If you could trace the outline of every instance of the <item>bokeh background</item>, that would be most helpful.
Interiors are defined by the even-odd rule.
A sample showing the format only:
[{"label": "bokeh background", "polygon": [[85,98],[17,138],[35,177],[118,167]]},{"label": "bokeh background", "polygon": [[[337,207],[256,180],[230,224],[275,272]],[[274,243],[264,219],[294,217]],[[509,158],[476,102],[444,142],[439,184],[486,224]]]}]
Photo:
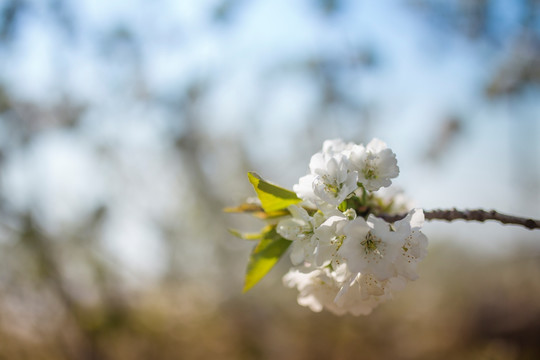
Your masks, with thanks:
[{"label": "bokeh background", "polygon": [[420,208],[483,208],[540,219],[540,2],[536,0],[421,0],[385,1],[323,0],[210,0],[188,1],[4,0],[0,2],[0,359],[540,359],[540,232],[495,223],[429,222],[423,230],[430,239],[429,255],[420,266],[420,279],[366,317],[337,317],[328,313],[314,313],[296,304],[296,291],[282,287],[280,278],[291,264],[285,257],[258,286],[242,296],[243,275],[252,243],[231,237],[226,228],[254,230],[263,225],[247,216],[224,214],[222,208],[238,204],[253,193],[245,175],[250,169],[289,189],[306,172],[309,159],[325,139],[338,137],[359,143],[378,136],[396,152],[402,174],[394,181]]}]

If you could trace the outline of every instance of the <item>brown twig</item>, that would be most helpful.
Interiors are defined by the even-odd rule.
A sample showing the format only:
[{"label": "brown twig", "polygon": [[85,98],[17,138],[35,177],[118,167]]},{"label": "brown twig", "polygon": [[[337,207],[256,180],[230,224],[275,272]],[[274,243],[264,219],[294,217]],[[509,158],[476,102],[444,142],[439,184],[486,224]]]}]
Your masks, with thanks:
[{"label": "brown twig", "polygon": [[[540,229],[540,220],[537,220],[529,218],[525,218],[503,214],[493,210],[487,211],[479,209],[471,210],[458,210],[454,208],[449,210],[439,210],[441,209],[424,211],[425,219],[428,220],[437,220],[452,221],[456,220],[475,221],[483,222],[489,220],[493,220],[498,221],[504,224],[510,224],[523,226],[531,230],[536,229]],[[405,217],[408,214],[397,214],[393,215],[387,214],[379,214],[378,216],[389,222],[394,222]]]}]

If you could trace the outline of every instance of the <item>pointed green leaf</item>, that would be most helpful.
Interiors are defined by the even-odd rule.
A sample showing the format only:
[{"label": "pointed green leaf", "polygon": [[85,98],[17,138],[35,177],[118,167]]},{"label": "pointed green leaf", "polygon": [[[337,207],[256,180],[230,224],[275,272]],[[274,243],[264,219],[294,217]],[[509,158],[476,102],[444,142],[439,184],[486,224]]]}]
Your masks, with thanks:
[{"label": "pointed green leaf", "polygon": [[284,209],[291,205],[301,202],[302,200],[297,197],[295,193],[291,191],[265,181],[257,174],[253,172],[248,172],[248,177],[256,192],[261,202],[262,208],[267,212],[272,212],[278,210]]},{"label": "pointed green leaf", "polygon": [[291,241],[284,239],[276,232],[275,227],[273,227],[268,231],[266,232],[260,242],[253,250],[250,256],[246,274],[243,292],[247,291],[260,281],[272,268],[286,251],[290,245]]},{"label": "pointed green leaf", "polygon": [[236,207],[228,207],[223,209],[224,212],[231,213],[247,213],[262,220],[267,220],[275,218],[283,217],[284,216],[289,215],[289,211],[285,209],[268,212],[265,212],[263,208],[259,205],[256,205],[244,203]]}]

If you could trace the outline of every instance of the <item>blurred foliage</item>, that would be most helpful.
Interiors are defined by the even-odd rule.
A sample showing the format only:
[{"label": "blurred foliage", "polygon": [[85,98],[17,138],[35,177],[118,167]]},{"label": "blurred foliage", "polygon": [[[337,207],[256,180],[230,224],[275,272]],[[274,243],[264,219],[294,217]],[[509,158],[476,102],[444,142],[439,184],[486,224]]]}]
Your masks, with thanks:
[{"label": "blurred foliage", "polygon": [[[279,268],[248,295],[240,295],[245,258],[250,246],[230,240],[225,229],[237,220],[223,217],[221,210],[234,197],[251,194],[243,178],[252,161],[239,137],[218,137],[203,124],[208,108],[207,100],[220,77],[195,77],[168,92],[152,91],[141,74],[146,51],[139,32],[125,24],[101,30],[90,39],[81,39],[80,25],[72,12],[75,2],[57,1],[6,0],[0,4],[0,52],[8,55],[15,47],[24,19],[41,16],[61,33],[64,42],[89,41],[106,63],[119,63],[119,71],[128,71],[129,80],[123,89],[138,105],[160,108],[166,121],[160,142],[171,156],[167,167],[175,180],[168,193],[177,206],[146,220],[157,230],[163,249],[163,270],[151,281],[125,270],[105,242],[104,232],[119,206],[115,194],[140,180],[130,173],[116,142],[101,137],[88,145],[105,170],[94,176],[108,180],[112,195],[99,203],[82,219],[52,228],[42,219],[48,215],[33,202],[25,212],[13,206],[10,193],[0,189],[0,359],[324,359],[535,359],[540,357],[540,258],[533,252],[525,251],[494,259],[482,259],[461,249],[435,246],[421,268],[421,279],[369,317],[336,317],[327,313],[315,314],[295,304],[294,291],[279,287]],[[538,1],[523,1],[522,19],[514,28],[501,32],[490,10],[495,1],[437,1],[417,0],[404,2],[437,31],[465,37],[480,44],[484,40],[501,48],[501,61],[484,84],[487,101],[518,97],[540,83]],[[269,73],[286,77],[300,73],[310,79],[318,96],[305,141],[317,143],[327,136],[323,124],[332,121],[332,113],[338,109],[352,136],[368,138],[370,122],[375,117],[372,104],[362,102],[344,80],[385,65],[376,45],[351,46],[349,57],[323,52],[274,64]],[[53,101],[28,100],[0,80],[0,176],[7,165],[53,131],[69,134],[85,132],[85,118],[97,105],[63,89]],[[427,156],[437,161],[463,132],[465,120],[453,113],[448,116]],[[249,1],[223,0],[207,16],[223,28],[233,23],[237,14]],[[309,3],[326,22],[347,10],[349,1],[317,0]],[[251,130],[259,129],[261,114],[255,114]],[[126,196],[130,210],[140,199]],[[129,164],[143,161],[129,152]],[[151,184],[146,191],[154,191],[159,185]],[[3,76],[11,69],[3,68],[0,72]]]},{"label": "blurred foliage", "polygon": [[[156,358],[285,359],[435,359],[536,359],[540,353],[537,339],[540,332],[540,287],[537,280],[540,275],[540,258],[524,251],[502,258],[483,260],[458,248],[439,246],[432,247],[430,255],[421,267],[421,281],[416,282],[368,317],[337,317],[325,312],[316,314],[294,304],[295,292],[279,286],[275,281],[250,294],[234,296],[212,308],[194,292],[179,292],[178,288],[163,286],[119,302],[108,302],[95,306],[79,306],[70,310],[75,316],[54,324],[41,321],[32,323],[32,330],[40,334],[39,339],[24,339],[10,331],[3,331],[0,351],[5,358],[32,358],[40,359],[85,358],[139,359]],[[25,304],[29,310],[44,305],[42,298]],[[61,296],[61,291],[54,290],[52,295]]]}]

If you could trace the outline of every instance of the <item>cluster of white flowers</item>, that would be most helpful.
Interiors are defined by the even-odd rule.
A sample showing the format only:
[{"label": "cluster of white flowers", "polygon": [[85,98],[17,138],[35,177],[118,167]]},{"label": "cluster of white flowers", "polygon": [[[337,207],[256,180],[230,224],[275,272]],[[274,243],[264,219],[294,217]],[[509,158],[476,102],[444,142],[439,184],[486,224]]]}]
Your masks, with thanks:
[{"label": "cluster of white flowers", "polygon": [[[326,140],[321,151],[312,156],[309,166],[311,172],[300,179],[293,189],[302,200],[302,204],[288,206],[291,216],[280,221],[277,226],[277,232],[284,238],[292,241],[290,257],[294,267],[284,277],[285,286],[298,288],[298,303],[316,312],[325,308],[339,315],[349,312],[355,315],[368,314],[380,303],[392,297],[392,291],[402,289],[408,280],[415,280],[418,276],[416,270],[417,263],[427,254],[427,238],[419,231],[425,218],[421,209],[412,209],[406,217],[392,224],[373,215],[377,206],[386,208],[386,212],[391,211],[392,198],[378,194],[377,190],[391,185],[391,179],[397,177],[399,172],[395,155],[381,140],[374,139],[366,146],[335,140]],[[395,192],[397,202],[404,203]]]}]

